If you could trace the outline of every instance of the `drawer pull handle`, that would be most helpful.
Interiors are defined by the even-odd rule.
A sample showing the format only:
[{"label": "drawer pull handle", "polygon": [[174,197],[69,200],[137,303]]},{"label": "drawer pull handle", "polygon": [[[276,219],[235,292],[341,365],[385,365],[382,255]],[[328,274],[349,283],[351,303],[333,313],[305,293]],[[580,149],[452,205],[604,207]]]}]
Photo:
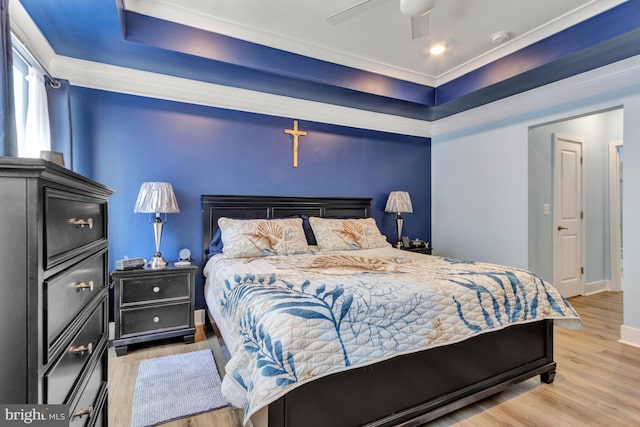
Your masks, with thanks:
[{"label": "drawer pull handle", "polygon": [[88,290],[93,291],[94,289],[94,282],[95,281],[91,280],[87,283],[83,282],[77,282],[72,284],[73,287],[82,291]]},{"label": "drawer pull handle", "polygon": [[156,286],[153,287],[153,292],[156,293],[158,293],[160,291],[160,287]]},{"label": "drawer pull handle", "polygon": [[89,229],[93,229],[93,219],[91,218],[83,219],[77,218],[79,219],[73,218],[68,219],[68,223],[79,228],[85,228],[86,225]]},{"label": "drawer pull handle", "polygon": [[73,413],[72,418],[80,417],[81,418],[86,415],[87,415],[90,417],[93,410],[93,405],[91,405],[86,409],[81,409]]},{"label": "drawer pull handle", "polygon": [[160,320],[159,316],[155,316],[153,319],[154,324],[155,323],[158,323]]},{"label": "drawer pull handle", "polygon": [[75,353],[80,355],[84,355],[85,352],[89,354],[90,356],[92,353],[93,347],[92,343],[86,344],[88,345],[71,346],[68,351],[71,353]]}]

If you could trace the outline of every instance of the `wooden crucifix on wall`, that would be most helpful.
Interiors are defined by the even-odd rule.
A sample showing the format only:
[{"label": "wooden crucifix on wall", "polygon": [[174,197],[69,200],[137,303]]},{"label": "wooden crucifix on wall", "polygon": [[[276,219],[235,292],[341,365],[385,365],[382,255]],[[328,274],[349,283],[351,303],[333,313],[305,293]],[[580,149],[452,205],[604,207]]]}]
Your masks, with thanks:
[{"label": "wooden crucifix on wall", "polygon": [[284,133],[292,135],[293,139],[293,167],[298,167],[298,157],[299,139],[297,139],[301,136],[306,136],[308,132],[304,131],[298,130],[298,121],[294,119],[294,124],[293,129],[284,129]]}]

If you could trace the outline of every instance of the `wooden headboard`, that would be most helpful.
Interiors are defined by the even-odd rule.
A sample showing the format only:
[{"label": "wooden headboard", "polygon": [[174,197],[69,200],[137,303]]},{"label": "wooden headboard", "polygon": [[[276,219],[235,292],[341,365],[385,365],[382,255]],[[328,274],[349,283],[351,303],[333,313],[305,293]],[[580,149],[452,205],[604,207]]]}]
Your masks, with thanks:
[{"label": "wooden headboard", "polygon": [[371,198],[340,198],[318,197],[259,196],[217,195],[201,195],[203,227],[203,260],[207,260],[208,245],[213,235],[218,229],[218,218],[223,217],[242,219],[263,219],[284,218],[301,215],[329,218],[364,218],[370,216],[371,206]]}]

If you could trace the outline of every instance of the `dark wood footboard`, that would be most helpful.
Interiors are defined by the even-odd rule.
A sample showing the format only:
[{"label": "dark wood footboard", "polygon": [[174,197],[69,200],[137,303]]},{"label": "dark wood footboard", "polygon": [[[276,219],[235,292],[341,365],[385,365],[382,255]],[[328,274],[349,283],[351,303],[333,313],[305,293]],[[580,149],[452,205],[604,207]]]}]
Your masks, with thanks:
[{"label": "dark wood footboard", "polygon": [[401,356],[369,366],[331,375],[304,385],[290,392],[269,406],[269,427],[384,426],[418,426],[503,390],[512,384],[540,375],[543,382],[553,382],[556,365],[553,359],[553,321],[538,321],[480,335],[459,343]]}]

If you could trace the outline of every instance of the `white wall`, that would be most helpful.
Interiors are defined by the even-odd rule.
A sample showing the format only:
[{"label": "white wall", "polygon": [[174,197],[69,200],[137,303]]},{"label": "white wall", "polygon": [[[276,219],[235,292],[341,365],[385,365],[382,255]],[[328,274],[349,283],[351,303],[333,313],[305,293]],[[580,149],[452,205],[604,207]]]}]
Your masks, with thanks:
[{"label": "white wall", "polygon": [[517,95],[433,123],[432,150],[432,238],[435,254],[528,267],[528,128],[535,125],[622,106],[624,110],[625,168],[624,173],[624,273],[624,325],[640,343],[640,313],[640,233],[640,215],[633,216],[632,212],[640,212],[640,192],[634,190],[640,182],[640,55],[632,58],[558,82]]},{"label": "white wall", "polygon": [[442,141],[432,137],[432,233],[433,245],[438,255],[500,263],[527,268],[527,144],[518,144],[513,141],[527,140],[527,126],[512,125],[501,127],[497,133],[493,130],[482,131],[451,140]]},{"label": "white wall", "polygon": [[635,88],[635,96],[630,96],[624,100],[624,154],[623,217],[624,223],[623,227],[624,257],[623,265],[624,313],[623,339],[636,345],[640,346],[640,214],[640,193],[638,189],[640,182],[640,94],[640,88]]}]

